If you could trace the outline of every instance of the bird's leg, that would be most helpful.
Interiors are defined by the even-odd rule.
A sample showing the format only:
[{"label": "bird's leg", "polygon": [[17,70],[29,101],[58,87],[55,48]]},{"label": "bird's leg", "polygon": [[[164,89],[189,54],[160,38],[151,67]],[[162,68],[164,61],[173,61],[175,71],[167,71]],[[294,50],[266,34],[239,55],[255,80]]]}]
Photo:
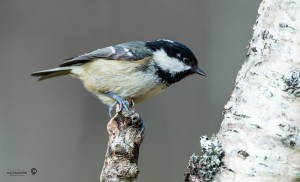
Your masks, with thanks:
[{"label": "bird's leg", "polygon": [[[124,107],[127,113],[130,114],[129,109],[133,108],[135,104],[133,100],[129,100],[129,101],[123,99],[117,95],[109,92],[110,93],[106,93],[106,95],[110,97],[115,99],[116,101],[115,103],[109,106],[109,116],[112,117],[111,113],[116,105],[117,104],[119,104],[119,108],[118,108],[117,112],[121,112],[123,107]],[[143,121],[144,120],[140,120],[141,124],[141,133],[143,133],[145,129]],[[132,120],[134,120],[133,118]]]},{"label": "bird's leg", "polygon": [[114,107],[117,103],[119,104],[119,108],[117,112],[118,112],[122,111],[123,107],[124,107],[127,112],[129,112],[129,108],[132,104],[133,106],[133,100],[131,104],[129,101],[123,99],[117,95],[110,92],[109,92],[107,93],[106,94],[106,95],[116,100],[116,102],[109,107],[109,114],[111,117],[111,113]]}]

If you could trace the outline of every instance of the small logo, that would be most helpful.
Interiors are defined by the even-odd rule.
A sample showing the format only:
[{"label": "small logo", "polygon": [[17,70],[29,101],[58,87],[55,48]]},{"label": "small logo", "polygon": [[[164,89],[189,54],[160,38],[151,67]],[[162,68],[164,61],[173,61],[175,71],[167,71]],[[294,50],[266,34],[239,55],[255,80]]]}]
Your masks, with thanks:
[{"label": "small logo", "polygon": [[23,176],[27,175],[27,171],[24,169],[9,169],[11,170],[7,170],[7,175],[12,176]]},{"label": "small logo", "polygon": [[31,168],[31,173],[33,176],[37,173],[37,169],[35,168]]}]

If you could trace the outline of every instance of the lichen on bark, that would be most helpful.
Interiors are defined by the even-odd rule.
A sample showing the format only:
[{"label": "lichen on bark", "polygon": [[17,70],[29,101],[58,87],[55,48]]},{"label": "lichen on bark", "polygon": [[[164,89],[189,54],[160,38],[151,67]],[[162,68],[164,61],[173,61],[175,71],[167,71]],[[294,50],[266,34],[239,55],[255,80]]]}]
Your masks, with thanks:
[{"label": "lichen on bark", "polygon": [[200,181],[204,182],[211,181],[219,170],[219,169],[222,165],[223,164],[222,159],[224,157],[224,153],[220,144],[217,137],[216,136],[212,136],[210,140],[207,136],[202,136],[200,139],[201,153],[203,154],[200,156],[193,154],[190,158],[188,165],[189,172],[185,174],[185,181],[188,182],[193,182]]}]

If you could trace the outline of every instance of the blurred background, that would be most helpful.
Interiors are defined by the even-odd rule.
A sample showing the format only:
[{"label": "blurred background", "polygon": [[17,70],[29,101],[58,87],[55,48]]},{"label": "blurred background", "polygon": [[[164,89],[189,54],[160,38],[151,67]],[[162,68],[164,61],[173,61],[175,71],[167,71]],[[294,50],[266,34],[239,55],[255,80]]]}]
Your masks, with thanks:
[{"label": "blurred background", "polygon": [[[199,137],[203,135],[210,136],[218,131],[222,118],[221,113],[231,94],[237,73],[245,59],[247,45],[252,35],[252,26],[255,22],[260,0],[187,0],[153,0],[149,1],[131,0],[122,1],[94,0],[85,1],[77,0],[11,0],[1,1],[0,14],[0,182],[97,182],[102,168],[108,140],[106,125],[109,119],[107,107],[84,89],[80,81],[70,77],[61,77],[40,82],[30,76],[31,72],[54,67],[61,63],[62,59],[78,55],[95,49],[129,41],[142,40],[153,40],[161,38],[179,41],[189,46],[198,58],[200,66],[206,71],[207,77],[192,76],[176,84],[158,96],[147,102],[137,105],[136,109],[143,117],[146,128],[146,136],[140,151],[139,167],[141,171],[137,181],[143,182],[164,181],[182,181],[190,155],[194,153],[200,154]],[[23,176],[11,176],[7,173],[16,171],[29,172]],[[30,171],[36,167],[37,173],[33,176]]]}]

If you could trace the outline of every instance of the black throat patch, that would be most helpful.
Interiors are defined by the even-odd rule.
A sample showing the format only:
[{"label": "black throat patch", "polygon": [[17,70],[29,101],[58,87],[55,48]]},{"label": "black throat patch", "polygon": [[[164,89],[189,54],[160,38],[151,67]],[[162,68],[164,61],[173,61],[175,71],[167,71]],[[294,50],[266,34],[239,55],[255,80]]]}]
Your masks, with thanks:
[{"label": "black throat patch", "polygon": [[186,70],[188,71],[179,72],[175,74],[170,74],[169,72],[162,70],[159,66],[155,66],[156,72],[156,73],[161,80],[161,82],[165,83],[168,87],[169,86],[175,83],[192,74],[193,74],[192,71]]}]

